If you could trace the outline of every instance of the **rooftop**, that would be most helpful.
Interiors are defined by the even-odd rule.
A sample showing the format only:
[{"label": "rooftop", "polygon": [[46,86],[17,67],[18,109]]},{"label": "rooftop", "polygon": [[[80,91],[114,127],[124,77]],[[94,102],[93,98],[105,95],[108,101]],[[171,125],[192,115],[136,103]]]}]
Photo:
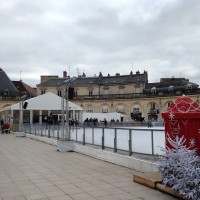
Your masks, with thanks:
[{"label": "rooftop", "polygon": [[19,92],[15,86],[4,71],[2,71],[4,70],[0,68],[0,96],[14,97],[18,96]]}]

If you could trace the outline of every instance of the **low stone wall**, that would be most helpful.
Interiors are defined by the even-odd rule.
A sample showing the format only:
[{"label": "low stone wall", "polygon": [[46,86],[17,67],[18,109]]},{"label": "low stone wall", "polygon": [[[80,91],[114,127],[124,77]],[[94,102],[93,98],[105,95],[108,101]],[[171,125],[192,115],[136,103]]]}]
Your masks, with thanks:
[{"label": "low stone wall", "polygon": [[141,159],[135,158],[132,156],[126,156],[115,153],[109,152],[105,150],[96,149],[89,147],[88,147],[74,143],[74,151],[79,153],[87,155],[93,157],[116,164],[122,166],[132,169],[142,172],[157,172],[158,170],[158,165],[155,163],[151,162]]}]

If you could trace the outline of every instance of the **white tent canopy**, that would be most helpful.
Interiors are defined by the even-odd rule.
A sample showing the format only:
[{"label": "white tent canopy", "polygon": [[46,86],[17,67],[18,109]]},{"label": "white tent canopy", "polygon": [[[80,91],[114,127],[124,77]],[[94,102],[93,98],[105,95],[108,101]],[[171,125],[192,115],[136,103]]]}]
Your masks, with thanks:
[{"label": "white tent canopy", "polygon": [[[61,104],[62,98],[52,93],[48,92],[48,93],[42,95],[26,100],[26,101],[28,104],[26,110],[52,110],[50,111],[57,110],[61,110]],[[83,108],[69,101],[69,110],[81,111],[82,109]],[[19,110],[19,103],[18,103],[11,106],[1,109],[1,111],[10,110]]]},{"label": "white tent canopy", "polygon": [[[32,125],[33,121],[33,118],[38,117],[39,117],[39,122],[41,125],[43,121],[43,117],[45,117],[51,113],[53,110],[57,113],[61,113],[63,109],[66,110],[66,100],[65,100],[58,96],[52,93],[47,93],[42,95],[23,101],[23,106],[25,102],[27,102],[26,113],[26,120],[28,120]],[[11,106],[6,107],[0,110],[0,115],[4,120],[6,122],[12,124],[14,120],[15,121],[20,121],[20,116],[23,120],[23,110],[21,110],[21,106],[20,103],[18,103]],[[69,114],[70,118],[75,119],[76,119],[80,122],[82,122],[82,107],[79,106],[69,101],[68,102]],[[62,105],[63,99],[64,101],[64,105]],[[27,115],[27,114],[29,114],[29,121]]]}]

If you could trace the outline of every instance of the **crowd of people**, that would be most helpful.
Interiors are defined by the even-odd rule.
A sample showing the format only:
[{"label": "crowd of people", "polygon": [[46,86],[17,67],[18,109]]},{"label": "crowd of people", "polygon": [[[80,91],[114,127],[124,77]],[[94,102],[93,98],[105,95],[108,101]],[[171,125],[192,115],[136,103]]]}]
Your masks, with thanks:
[{"label": "crowd of people", "polygon": [[2,135],[5,131],[5,133],[10,133],[10,124],[6,123],[5,123],[3,119],[0,120],[1,129],[1,133]]},{"label": "crowd of people", "polygon": [[105,117],[103,120],[99,120],[96,118],[89,118],[91,119],[87,118],[85,119],[83,124],[86,126],[97,126],[101,124],[102,122],[106,128],[108,124],[109,123],[117,123],[119,122],[118,118],[117,120],[113,119],[110,120],[110,122],[107,121]]},{"label": "crowd of people", "polygon": [[97,126],[98,122],[98,119],[96,118],[89,118],[91,119],[87,118],[84,120],[84,125],[89,126]]},{"label": "crowd of people", "polygon": [[[62,118],[58,119],[57,116],[53,116],[52,113],[48,116],[48,117],[46,121],[46,123],[50,124],[51,125],[60,125],[62,121]],[[79,125],[79,123],[77,119],[70,119],[69,122],[70,127],[71,126],[75,126]],[[66,123],[66,120],[64,120],[64,123]]]}]

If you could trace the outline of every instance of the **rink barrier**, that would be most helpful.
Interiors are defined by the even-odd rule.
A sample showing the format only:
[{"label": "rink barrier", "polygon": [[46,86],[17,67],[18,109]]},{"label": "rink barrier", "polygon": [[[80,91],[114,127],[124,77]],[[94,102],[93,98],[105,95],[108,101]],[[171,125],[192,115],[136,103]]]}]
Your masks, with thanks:
[{"label": "rink barrier", "polygon": [[[119,151],[125,151],[130,157],[134,153],[150,155],[158,155],[162,152],[159,152],[160,147],[164,147],[165,143],[164,138],[164,127],[150,127],[152,128],[144,127],[106,127],[84,126],[70,126],[69,130],[70,134],[70,140],[75,141],[83,145],[94,145],[98,146],[103,150],[107,148],[112,149],[115,154]],[[61,127],[60,125],[38,124],[24,124],[23,128],[26,133],[42,137],[53,138],[58,140],[62,138],[63,130],[66,131],[66,127]],[[142,141],[142,148],[138,145],[139,141]],[[161,140],[161,145],[158,146],[154,143],[159,143]],[[158,137],[161,137],[159,142],[157,141]],[[134,137],[136,134],[136,138]]]}]

